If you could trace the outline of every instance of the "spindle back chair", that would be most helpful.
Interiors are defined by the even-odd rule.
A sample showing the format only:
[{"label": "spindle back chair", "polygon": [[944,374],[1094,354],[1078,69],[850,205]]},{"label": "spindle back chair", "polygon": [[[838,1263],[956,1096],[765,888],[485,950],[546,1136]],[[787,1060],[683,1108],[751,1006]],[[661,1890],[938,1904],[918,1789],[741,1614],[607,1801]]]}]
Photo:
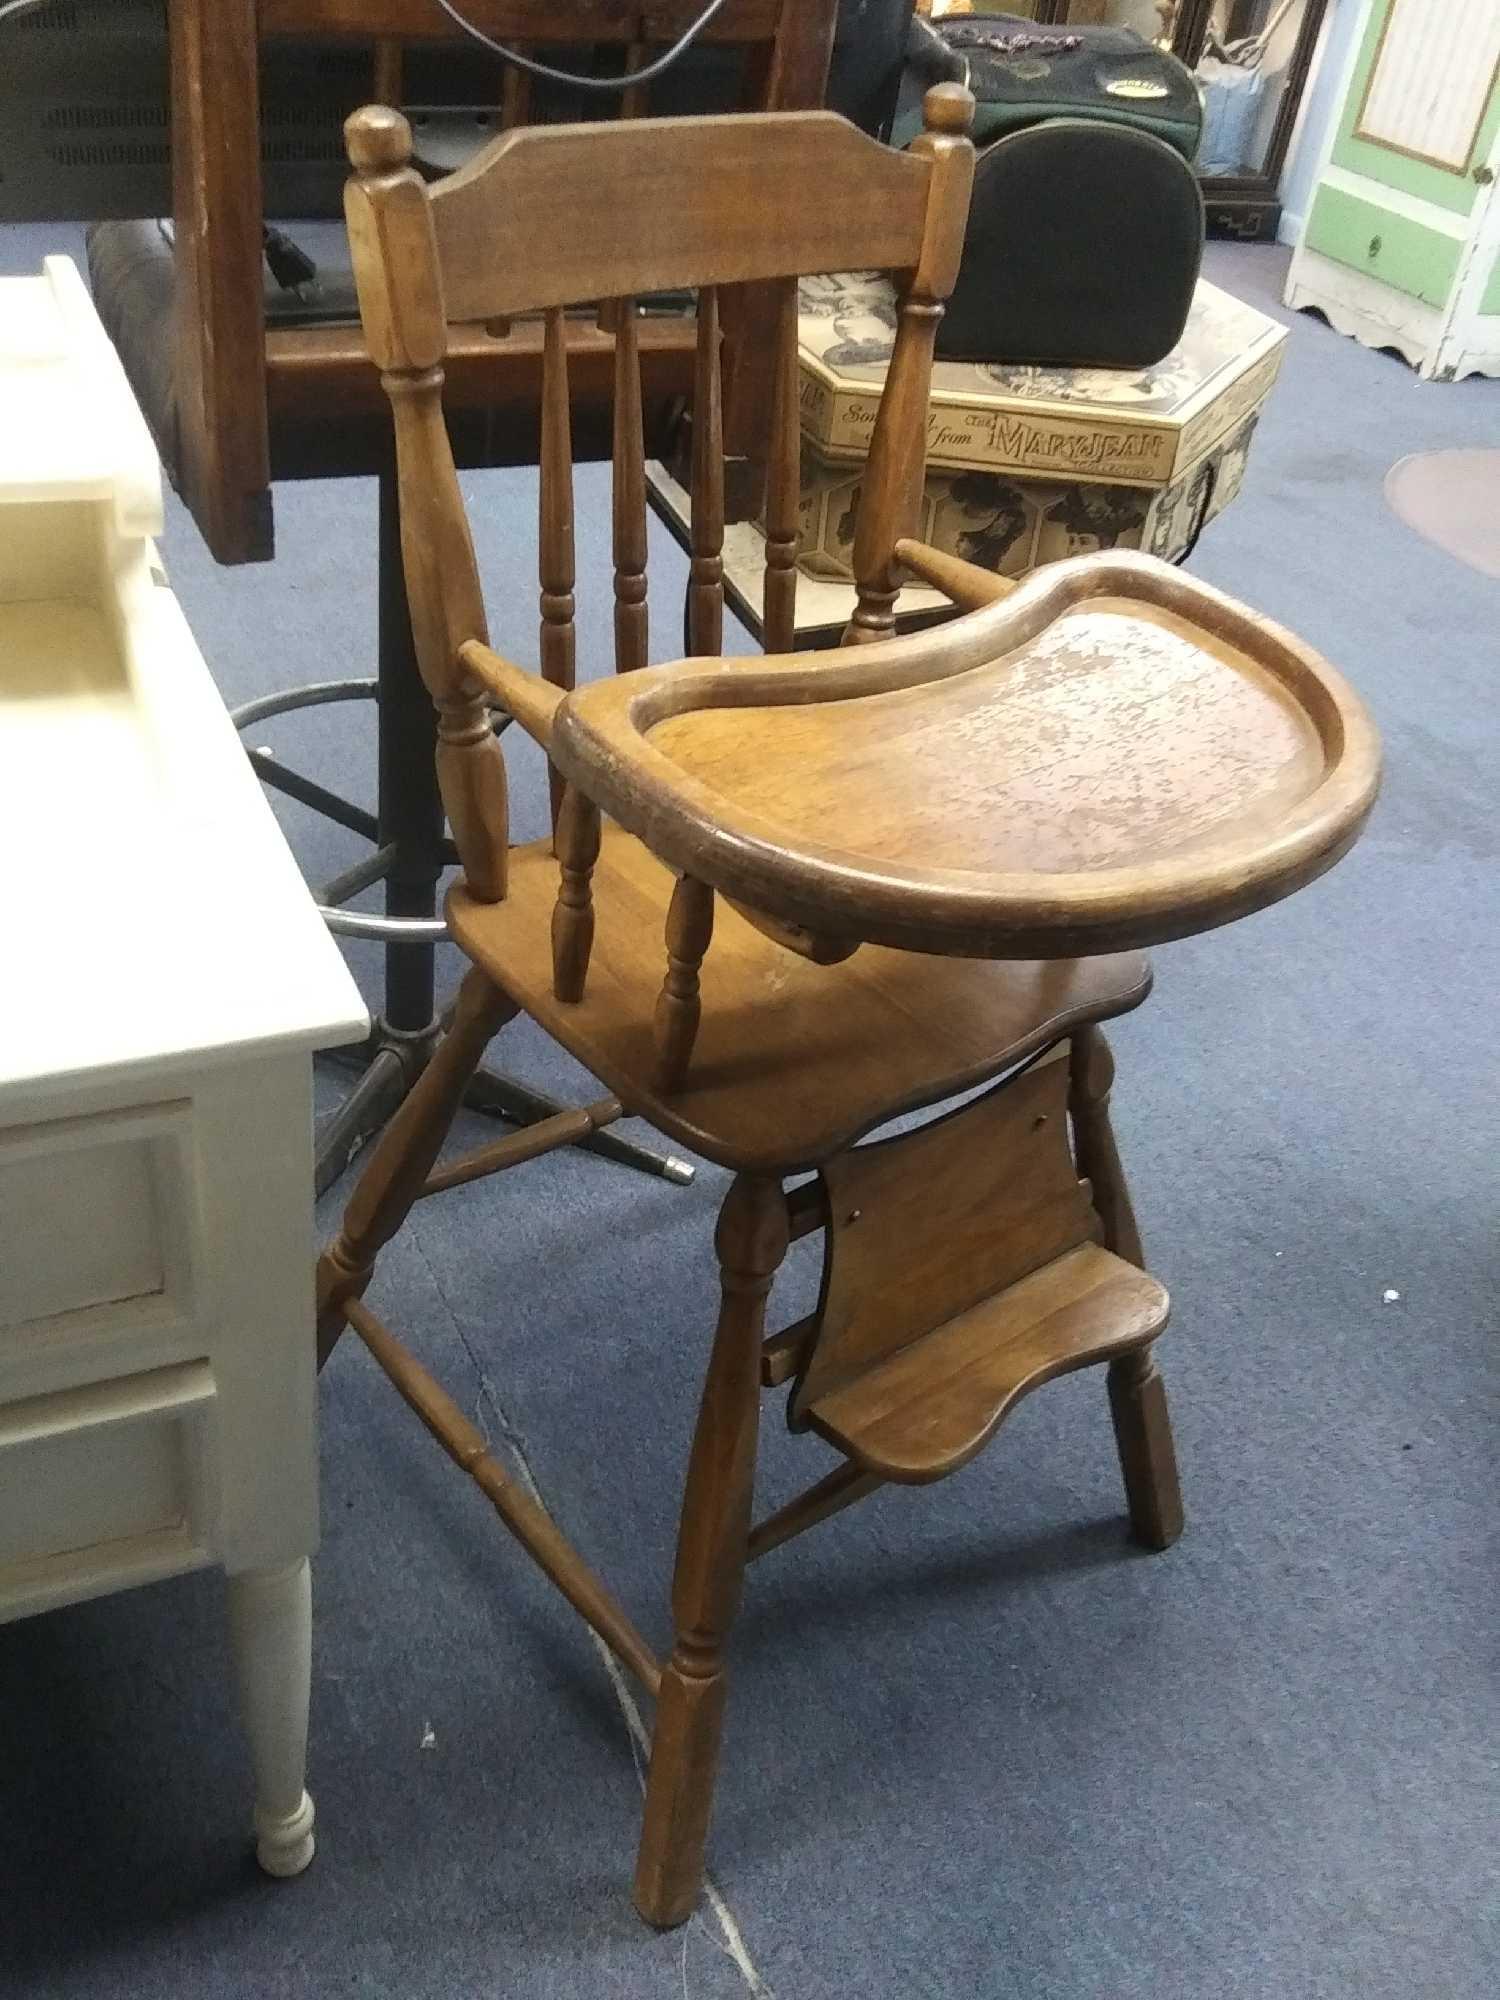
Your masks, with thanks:
[{"label": "spindle back chair", "polygon": [[[925,1484],[967,1464],[1023,1394],[1061,1373],[1103,1363],[1133,1534],[1164,1549],[1183,1524],[1164,1390],[1151,1353],[1168,1301],[1148,1273],[1107,1113],[1113,1064],[1097,1024],[1142,1002],[1150,973],[1136,946],[1225,923],[1310,881],[1352,842],[1375,794],[1375,736],[1347,687],[1304,646],[1164,564],[1120,554],[1058,565],[1019,588],[902,538],[921,478],[932,335],[957,263],[969,174],[968,95],[948,85],[928,97],[926,135],[900,160],[823,115],[514,132],[432,190],[410,169],[404,120],[373,107],[351,119],[349,217],[366,335],[395,412],[407,580],[421,667],[437,709],[439,773],[465,875],[447,897],[451,935],[470,960],[447,1034],[373,1153],[318,1274],[320,1359],[348,1324],[534,1559],[657,1702],[635,1896],[652,1923],[682,1922],[699,1893],[726,1689],[726,1646],[747,1564],[885,1484]],[[675,1644],[665,1662],[447,1394],[364,1303],[378,1255],[416,1201],[576,1141],[631,1111],[735,1174],[718,1221],[721,1306],[685,1482],[672,1592]],[[850,651],[645,667],[644,505],[631,298],[651,285],[701,285],[690,620],[696,649],[717,652],[722,614],[716,495],[716,286],[752,278],[778,285],[767,630],[787,645],[796,457],[794,273],[822,265],[896,265],[903,295],[898,343],[863,485]],[[441,404],[447,321],[546,313],[539,676],[492,652]],[[618,672],[574,689],[573,538],[562,311],[578,300],[603,301],[615,360],[614,591]],[[437,1163],[466,1082],[497,1030],[524,1009],[611,1093],[460,1159]],[[761,1388],[791,1383],[790,1425],[815,1430],[842,1454],[836,1471],[752,1526]],[[493,701],[546,750],[554,782],[554,838],[512,846]],[[790,1240],[823,1232],[824,1283],[815,1313],[767,1337],[767,1295]],[[898,562],[934,581],[973,615],[906,639],[889,637]],[[983,1094],[915,1130],[862,1144],[883,1123],[988,1084]]]}]

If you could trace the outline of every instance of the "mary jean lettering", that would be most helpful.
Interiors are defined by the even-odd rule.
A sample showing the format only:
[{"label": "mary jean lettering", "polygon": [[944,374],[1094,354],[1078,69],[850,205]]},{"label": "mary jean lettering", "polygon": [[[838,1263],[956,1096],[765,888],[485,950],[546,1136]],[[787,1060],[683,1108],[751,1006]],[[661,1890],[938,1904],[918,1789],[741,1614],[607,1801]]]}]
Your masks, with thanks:
[{"label": "mary jean lettering", "polygon": [[1045,429],[1023,420],[996,415],[993,433],[995,448],[1004,458],[1030,466],[1102,467],[1120,465],[1136,470],[1152,467],[1168,458],[1171,440],[1157,432],[1118,433],[1099,428]]},{"label": "mary jean lettering", "polygon": [[[1056,470],[1126,470],[1163,480],[1170,474],[1173,439],[1165,431],[1110,429],[1094,423],[1044,425],[999,411],[967,412],[954,420],[948,412],[932,411],[929,418],[927,448],[929,456],[978,455],[978,462],[1007,464],[1019,469]],[[879,401],[857,397],[845,402],[840,427],[840,445],[855,444],[872,434]]]}]

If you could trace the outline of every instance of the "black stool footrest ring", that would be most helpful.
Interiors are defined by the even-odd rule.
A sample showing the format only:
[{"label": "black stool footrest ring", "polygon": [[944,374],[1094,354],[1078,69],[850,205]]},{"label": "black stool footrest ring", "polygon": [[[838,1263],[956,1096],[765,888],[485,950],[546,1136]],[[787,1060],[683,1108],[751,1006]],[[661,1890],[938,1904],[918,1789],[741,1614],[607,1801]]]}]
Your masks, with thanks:
[{"label": "black stool footrest ring", "polygon": [[[309,683],[252,700],[230,711],[230,719],[239,732],[272,717],[323,704],[377,698],[380,684],[374,677]],[[332,934],[376,942],[417,944],[441,942],[448,937],[448,927],[442,918],[400,918],[360,912],[319,904],[319,912]]]}]

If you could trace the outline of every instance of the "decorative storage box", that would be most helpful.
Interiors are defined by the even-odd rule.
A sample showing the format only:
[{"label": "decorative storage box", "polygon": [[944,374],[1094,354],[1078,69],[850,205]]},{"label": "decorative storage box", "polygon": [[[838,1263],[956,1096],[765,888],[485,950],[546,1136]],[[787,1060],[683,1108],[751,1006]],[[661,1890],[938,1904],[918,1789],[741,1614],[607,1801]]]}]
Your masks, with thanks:
[{"label": "decorative storage box", "polygon": [[[1285,328],[1201,280],[1183,338],[1167,358],[1141,371],[1065,370],[998,363],[941,362],[934,368],[928,432],[928,473],[919,537],[1006,575],[1020,575],[1046,562],[1101,548],[1142,548],[1169,559],[1180,556],[1238,489],[1255,424],[1280,367]],[[873,274],[850,273],[802,281],[800,331],[803,474],[797,561],[807,575],[826,580],[849,580],[856,495],[895,332],[890,285]]]}]

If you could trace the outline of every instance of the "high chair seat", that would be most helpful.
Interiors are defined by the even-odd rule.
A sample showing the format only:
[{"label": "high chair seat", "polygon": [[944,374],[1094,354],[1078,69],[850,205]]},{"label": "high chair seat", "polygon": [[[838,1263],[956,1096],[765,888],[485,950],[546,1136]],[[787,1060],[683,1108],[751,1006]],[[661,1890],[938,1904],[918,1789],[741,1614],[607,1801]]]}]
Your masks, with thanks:
[{"label": "high chair seat", "polygon": [[937,958],[868,945],[838,965],[817,965],[774,942],[728,905],[721,906],[701,973],[703,1018],[687,1080],[668,1094],[656,1089],[653,1018],[662,982],[662,935],[676,877],[639,841],[606,821],[593,881],[597,924],[586,991],[576,1004],[555,999],[549,927],[557,897],[558,867],[549,840],[512,848],[506,900],[481,904],[459,883],[449,894],[446,914],[461,949],[629,1108],[706,1157],[735,1171],[790,1170],[819,1163],[887,1120],[992,1078],[1074,1028],[1121,1014],[1141,1004],[1150,989],[1150,966],[1140,953],[1048,962]]}]

